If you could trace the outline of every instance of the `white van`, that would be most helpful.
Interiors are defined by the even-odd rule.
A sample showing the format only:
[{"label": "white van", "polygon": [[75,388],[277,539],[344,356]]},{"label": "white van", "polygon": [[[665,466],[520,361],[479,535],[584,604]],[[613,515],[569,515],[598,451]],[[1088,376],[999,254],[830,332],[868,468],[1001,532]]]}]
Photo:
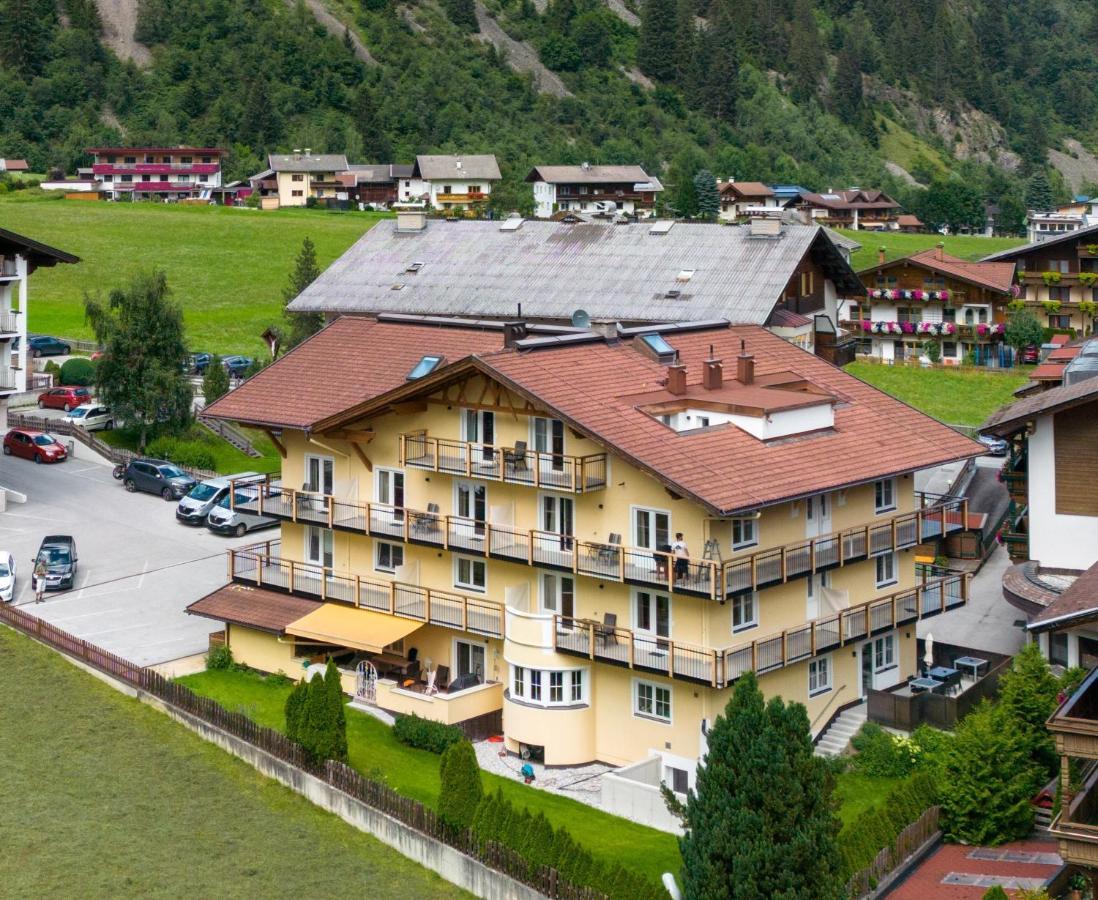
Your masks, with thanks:
[{"label": "white van", "polygon": [[239,505],[255,500],[258,487],[253,487],[237,485],[232,498],[237,506],[235,510],[230,507],[230,496],[227,492],[209,512],[206,521],[207,528],[211,531],[219,534],[241,536],[250,531],[277,525],[278,519],[241,509]]},{"label": "white van", "polygon": [[259,480],[262,476],[254,472],[245,472],[211,479],[198,483],[180,500],[176,512],[177,521],[196,526],[204,524],[209,513],[219,501],[228,495],[230,482],[235,481],[239,483],[250,479]]}]

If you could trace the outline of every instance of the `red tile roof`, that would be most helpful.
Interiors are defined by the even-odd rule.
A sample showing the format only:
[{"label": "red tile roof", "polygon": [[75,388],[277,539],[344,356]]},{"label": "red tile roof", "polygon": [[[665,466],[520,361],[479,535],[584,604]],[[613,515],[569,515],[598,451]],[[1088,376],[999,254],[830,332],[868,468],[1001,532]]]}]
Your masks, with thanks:
[{"label": "red tile roof", "polygon": [[[1082,345],[1069,346],[1061,345],[1054,350],[1050,352],[1046,359],[1048,361],[1058,361],[1067,362],[1076,357],[1082,349]],[[1068,337],[1066,334],[1062,337]]]},{"label": "red tile roof", "polygon": [[188,606],[185,611],[191,614],[283,635],[287,625],[314,611],[321,606],[320,602],[265,589],[232,583],[220,588]]},{"label": "red tile roof", "polygon": [[23,159],[4,159],[4,170],[11,172],[18,171],[28,171],[29,169],[28,163]]},{"label": "red tile roof", "polygon": [[972,262],[943,253],[939,256],[938,248],[930,248],[908,256],[870,266],[860,270],[858,274],[862,275],[908,264],[912,264],[1005,294],[1009,294],[1014,275],[1015,264],[1011,262]]},{"label": "red tile roof", "polygon": [[812,320],[808,317],[790,310],[780,307],[776,307],[770,315],[766,323],[768,327],[801,327],[812,324]]},{"label": "red tile roof", "polygon": [[725,361],[726,378],[733,377],[741,339],[755,358],[756,378],[790,371],[839,399],[833,429],[765,443],[734,426],[674,435],[662,423],[634,407],[628,395],[659,389],[667,369],[634,350],[628,343],[579,345],[548,351],[523,352],[505,351],[481,357],[479,361],[492,373],[570,421],[614,453],[625,456],[660,479],[722,514],[744,511],[798,497],[857,484],[981,454],[983,446],[757,326],[739,326],[718,330],[664,335],[686,365],[690,384],[698,382],[711,344],[717,357]]},{"label": "red tile roof", "polygon": [[1081,574],[1081,575],[1043,610],[1030,621],[1029,628],[1037,630],[1046,630],[1059,624],[1065,627],[1083,618],[1091,619],[1098,618],[1098,562]]},{"label": "red tile roof", "polygon": [[720,185],[720,194],[733,194],[741,198],[765,198],[774,196],[774,191],[768,186],[760,182],[748,182],[727,182]]},{"label": "red tile roof", "polygon": [[897,224],[901,227],[919,227],[923,226],[922,221],[916,216],[912,214],[901,214],[897,216]]},{"label": "red tile roof", "polygon": [[1071,339],[1070,335],[1066,334],[1054,334],[1050,336],[1048,343],[1051,343],[1061,345],[1068,343]]},{"label": "red tile roof", "polygon": [[1033,380],[1054,380],[1058,381],[1062,380],[1065,366],[1061,363],[1054,362],[1050,363],[1046,362],[1038,366],[1031,372],[1029,377]]},{"label": "red tile roof", "polygon": [[365,318],[343,316],[207,408],[206,416],[254,424],[303,429],[405,383],[409,372],[426,353],[444,356],[443,364],[453,362],[472,353],[499,349],[504,341],[501,332],[423,324],[416,325],[381,322]]}]

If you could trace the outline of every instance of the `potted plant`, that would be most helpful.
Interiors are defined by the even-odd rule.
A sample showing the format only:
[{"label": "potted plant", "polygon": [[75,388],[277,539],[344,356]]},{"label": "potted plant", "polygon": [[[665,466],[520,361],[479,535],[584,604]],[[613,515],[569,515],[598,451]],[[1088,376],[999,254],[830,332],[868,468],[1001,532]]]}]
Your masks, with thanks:
[{"label": "potted plant", "polygon": [[1082,873],[1077,872],[1070,877],[1068,884],[1069,892],[1068,897],[1072,900],[1081,900],[1083,892],[1087,886],[1087,880]]},{"label": "potted plant", "polygon": [[1050,314],[1055,314],[1059,312],[1061,308],[1061,301],[1055,300],[1048,300],[1041,303],[1046,312]]},{"label": "potted plant", "polygon": [[1061,273],[1057,271],[1047,271],[1042,274],[1042,278],[1046,286],[1052,286],[1060,283],[1062,279]]},{"label": "potted plant", "polygon": [[1098,281],[1098,273],[1094,272],[1080,272],[1078,275],[1078,279],[1081,285],[1085,287],[1093,287]]}]

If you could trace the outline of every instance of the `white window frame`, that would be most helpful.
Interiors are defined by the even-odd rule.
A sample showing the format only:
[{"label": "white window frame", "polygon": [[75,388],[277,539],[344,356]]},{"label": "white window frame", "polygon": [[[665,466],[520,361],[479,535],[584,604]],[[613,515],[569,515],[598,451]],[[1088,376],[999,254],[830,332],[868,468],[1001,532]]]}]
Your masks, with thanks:
[{"label": "white window frame", "polygon": [[[673,723],[673,692],[671,686],[657,682],[641,679],[633,679],[632,694],[632,707],[634,717],[669,725]],[[641,689],[651,689],[651,711],[642,710]],[[659,702],[658,691],[666,692],[667,717],[662,716],[657,713]]]},{"label": "white window frame", "polygon": [[[487,569],[486,560],[479,558],[454,554],[453,581],[454,587],[483,594],[487,592]],[[471,581],[467,583],[462,581],[460,577],[461,562],[466,562],[470,564],[470,574],[474,574],[476,565],[480,565],[484,573],[484,583],[481,587]]]},{"label": "white window frame", "polygon": [[[732,550],[736,551],[759,545],[759,536],[758,519],[751,517],[737,517],[732,519],[731,525],[732,541]],[[736,541],[736,532],[738,526],[741,534],[741,540]],[[750,537],[744,537],[745,531],[750,531]]]},{"label": "white window frame", "polygon": [[895,653],[896,642],[894,633],[875,638],[873,644],[873,670],[875,675],[890,670],[896,666]]},{"label": "white window frame", "polygon": [[[874,503],[875,513],[879,514],[897,510],[897,482],[895,478],[877,480],[874,484]],[[883,504],[878,501],[878,496],[888,493],[888,495]]]},{"label": "white window frame", "polygon": [[310,465],[314,460],[318,462],[318,470],[321,481],[323,481],[326,464],[330,464],[331,470],[331,490],[326,492],[323,483],[315,485],[319,489],[310,492],[330,496],[335,492],[335,460],[332,456],[317,454],[305,454],[303,468],[303,484],[311,484],[308,480]]},{"label": "white window frame", "polygon": [[451,653],[451,680],[460,677],[458,661],[459,657],[458,644],[464,644],[481,650],[483,655],[483,671],[481,672],[482,684],[488,684],[489,649],[487,642],[464,637],[453,638]]},{"label": "white window frame", "polygon": [[[673,633],[673,611],[674,607],[672,595],[665,591],[645,588],[633,588],[631,592],[631,602],[630,607],[633,629],[638,634],[650,638],[656,638],[664,640],[671,640]],[[667,605],[667,634],[659,634],[658,629],[658,597],[666,597]],[[650,628],[641,627],[639,613],[640,595],[647,595],[647,600],[649,620],[654,627]]]},{"label": "white window frame", "polygon": [[630,505],[630,528],[631,542],[634,547],[659,551],[659,546],[649,547],[640,543],[637,532],[637,513],[642,512],[650,514],[650,528],[653,540],[657,530],[655,520],[656,516],[664,514],[667,518],[667,526],[668,544],[672,543],[674,532],[671,510],[637,505]]},{"label": "white window frame", "polygon": [[[306,564],[326,568],[334,568],[334,532],[322,526],[309,524],[303,529],[304,547],[303,557]],[[315,532],[320,535],[319,544],[321,551],[321,559],[317,560],[311,556],[311,538]],[[330,547],[331,563],[326,566],[323,560],[326,544]]]},{"label": "white window frame", "polygon": [[[392,574],[396,572],[396,568],[404,564],[404,545],[400,543],[378,540],[374,543],[374,567],[376,571]],[[384,564],[381,559],[383,548],[388,552],[390,560],[390,564]],[[395,553],[399,553],[400,557],[400,563],[391,563]]]},{"label": "white window frame", "polygon": [[815,697],[832,690],[833,684],[833,667],[831,663],[831,656],[827,655],[808,661],[808,697]]},{"label": "white window frame", "polygon": [[[544,707],[570,707],[589,704],[587,669],[583,667],[560,669],[542,669],[514,664],[509,664],[509,688],[512,698],[527,704]],[[559,700],[553,700],[554,678],[559,680]],[[536,684],[539,697],[534,698]]]},{"label": "white window frame", "polygon": [[[551,571],[541,572],[538,579],[539,607],[542,612],[564,616],[565,614],[562,609],[563,593],[563,579],[568,578],[572,583],[572,617],[575,616],[577,590],[575,577],[570,573]],[[551,579],[553,587],[552,605],[548,602],[549,598],[546,586]]]},{"label": "white window frame", "polygon": [[[874,557],[875,567],[875,585],[878,589],[898,583],[898,566],[897,553],[894,551],[886,551],[883,553],[878,554]],[[891,558],[890,566],[891,570],[890,574],[884,579],[881,578],[881,561],[885,558]]]},{"label": "white window frame", "polygon": [[[730,600],[731,606],[731,629],[734,634],[757,628],[759,624],[759,592],[755,591],[735,596]],[[748,602],[750,602],[751,618],[736,625],[736,613]]]},{"label": "white window frame", "polygon": [[[374,482],[374,492],[375,502],[388,506],[398,506],[393,501],[396,495],[395,486],[396,477],[399,476],[401,480],[401,491],[404,495],[404,501],[407,502],[407,483],[404,470],[399,468],[379,467],[375,469]],[[389,496],[388,500],[382,500],[383,484]]]}]

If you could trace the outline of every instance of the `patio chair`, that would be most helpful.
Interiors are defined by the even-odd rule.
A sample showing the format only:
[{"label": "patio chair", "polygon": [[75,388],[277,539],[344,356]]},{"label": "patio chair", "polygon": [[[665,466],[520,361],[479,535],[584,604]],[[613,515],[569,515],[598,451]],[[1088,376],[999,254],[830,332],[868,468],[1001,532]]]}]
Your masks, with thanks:
[{"label": "patio chair", "polygon": [[505,465],[516,471],[523,471],[527,470],[526,455],[527,457],[527,443],[524,441],[516,441],[515,445],[513,450],[504,450],[504,457]]},{"label": "patio chair", "polygon": [[615,613],[605,613],[602,625],[596,627],[596,642],[604,647],[617,645],[618,641],[616,632],[617,624],[617,617]]},{"label": "patio chair", "polygon": [[597,553],[597,557],[600,562],[607,562],[616,560],[622,543],[622,534],[610,532],[607,543],[599,546]]},{"label": "patio chair", "polygon": [[436,691],[440,689],[445,690],[449,683],[449,666],[438,665],[434,671]]},{"label": "patio chair", "polygon": [[423,536],[437,535],[441,532],[441,521],[440,508],[438,504],[430,501],[427,505],[426,515],[422,516],[417,516],[415,520],[415,530],[418,535]]}]

